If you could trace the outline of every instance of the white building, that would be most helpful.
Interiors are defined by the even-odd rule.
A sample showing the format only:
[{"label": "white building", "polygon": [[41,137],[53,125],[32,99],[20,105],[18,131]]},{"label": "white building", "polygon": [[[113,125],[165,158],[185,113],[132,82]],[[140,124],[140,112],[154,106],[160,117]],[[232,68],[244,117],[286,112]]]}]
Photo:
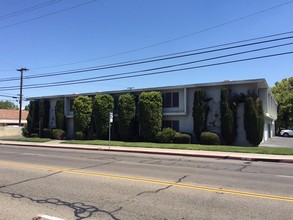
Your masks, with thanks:
[{"label": "white building", "polygon": [[[207,124],[207,130],[221,133],[220,124],[221,126],[220,99],[221,89],[226,88],[230,89],[233,95],[246,95],[250,92],[253,92],[261,98],[263,102],[263,108],[265,115],[264,135],[263,142],[275,135],[275,121],[277,118],[277,103],[265,79],[254,79],[252,80],[228,81],[209,83],[195,84],[152,88],[136,89],[117,91],[113,91],[99,92],[110,94],[114,97],[115,103],[114,116],[117,115],[117,102],[119,95],[126,93],[130,93],[137,96],[144,91],[160,91],[162,94],[164,102],[163,107],[163,126],[167,127],[171,127],[175,130],[192,134],[194,134],[193,127],[193,118],[192,114],[194,94],[196,90],[201,89],[206,92],[207,98],[212,98],[208,103],[210,107]],[[31,99],[50,99],[50,114],[49,127],[54,128],[55,124],[55,106],[57,99],[64,98],[64,110],[66,119],[67,129],[66,133],[68,137],[73,137],[74,130],[73,115],[72,107],[74,98],[81,95],[95,96],[98,93],[88,93],[84,94],[77,94],[43,97],[36,97]],[[237,130],[238,135],[237,136],[234,145],[250,145],[246,138],[246,133],[244,127],[244,104],[240,103],[237,110],[237,121],[238,125]]]}]

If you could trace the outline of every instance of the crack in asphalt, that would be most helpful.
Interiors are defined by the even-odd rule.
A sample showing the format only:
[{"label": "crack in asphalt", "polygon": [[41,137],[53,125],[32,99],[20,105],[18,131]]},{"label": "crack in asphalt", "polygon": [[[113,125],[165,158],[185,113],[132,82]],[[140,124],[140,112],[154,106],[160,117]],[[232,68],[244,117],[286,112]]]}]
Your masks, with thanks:
[{"label": "crack in asphalt", "polygon": [[[90,166],[79,168],[77,168],[77,169],[82,170],[96,167],[103,166],[115,163],[117,162],[107,162],[105,163],[92,165]],[[71,170],[75,170],[76,169],[71,169]]]},{"label": "crack in asphalt", "polygon": [[238,169],[237,169],[234,171],[241,172],[248,167],[251,166],[252,162],[244,162],[244,165]]},{"label": "crack in asphalt", "polygon": [[[153,193],[157,193],[161,191],[165,190],[171,187],[172,187],[172,185],[168,185],[168,186],[161,188],[158,189],[154,191],[148,191],[142,192],[137,194],[136,197],[141,196],[143,194]],[[178,179],[175,183],[179,183],[188,176],[186,176],[186,175]]]},{"label": "crack in asphalt", "polygon": [[57,171],[59,172],[55,172],[44,176],[34,178],[28,179],[14,183],[6,185],[0,186],[0,190],[2,188],[4,188],[8,187],[13,186],[24,183],[37,180],[45,178],[61,173],[63,171]]},{"label": "crack in asphalt", "polygon": [[59,206],[64,206],[74,210],[74,215],[76,219],[76,220],[80,220],[92,217],[94,213],[102,213],[107,215],[112,218],[110,219],[119,220],[119,219],[113,214],[122,210],[122,206],[112,211],[107,211],[91,205],[87,205],[81,202],[75,202],[73,203],[65,201],[55,198],[40,199],[36,199],[20,194],[2,191],[0,191],[1,194],[5,194],[9,195],[13,198],[18,199],[26,199],[32,202],[34,202],[40,204],[49,204]]}]

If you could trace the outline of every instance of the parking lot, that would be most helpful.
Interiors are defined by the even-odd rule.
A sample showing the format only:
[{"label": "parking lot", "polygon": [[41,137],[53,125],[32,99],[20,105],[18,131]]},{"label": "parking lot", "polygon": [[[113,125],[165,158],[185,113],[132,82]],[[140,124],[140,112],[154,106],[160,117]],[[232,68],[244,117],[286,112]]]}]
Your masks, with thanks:
[{"label": "parking lot", "polygon": [[293,137],[288,137],[277,136],[270,138],[265,142],[261,143],[259,146],[276,147],[282,147],[293,148]]}]

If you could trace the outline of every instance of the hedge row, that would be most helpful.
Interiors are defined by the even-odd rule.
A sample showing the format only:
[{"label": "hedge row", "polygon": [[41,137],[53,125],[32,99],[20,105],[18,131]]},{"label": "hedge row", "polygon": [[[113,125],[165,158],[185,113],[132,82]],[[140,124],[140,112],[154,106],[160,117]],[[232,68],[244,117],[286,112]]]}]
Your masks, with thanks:
[{"label": "hedge row", "polygon": [[[50,129],[46,128],[42,130],[41,135],[42,138],[49,138],[53,139],[62,140],[65,138],[65,131],[61,129]],[[39,137],[39,133],[29,133],[27,128],[23,128],[22,131],[22,135],[25,137],[31,137],[35,138]]]}]

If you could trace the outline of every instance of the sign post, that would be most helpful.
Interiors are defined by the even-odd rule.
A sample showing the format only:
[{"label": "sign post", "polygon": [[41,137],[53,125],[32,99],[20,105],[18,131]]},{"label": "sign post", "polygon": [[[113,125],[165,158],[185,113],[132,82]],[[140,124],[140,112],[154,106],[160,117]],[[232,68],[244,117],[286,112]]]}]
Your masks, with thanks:
[{"label": "sign post", "polygon": [[109,112],[109,139],[108,144],[110,150],[111,133],[111,124],[113,121],[113,112]]}]

